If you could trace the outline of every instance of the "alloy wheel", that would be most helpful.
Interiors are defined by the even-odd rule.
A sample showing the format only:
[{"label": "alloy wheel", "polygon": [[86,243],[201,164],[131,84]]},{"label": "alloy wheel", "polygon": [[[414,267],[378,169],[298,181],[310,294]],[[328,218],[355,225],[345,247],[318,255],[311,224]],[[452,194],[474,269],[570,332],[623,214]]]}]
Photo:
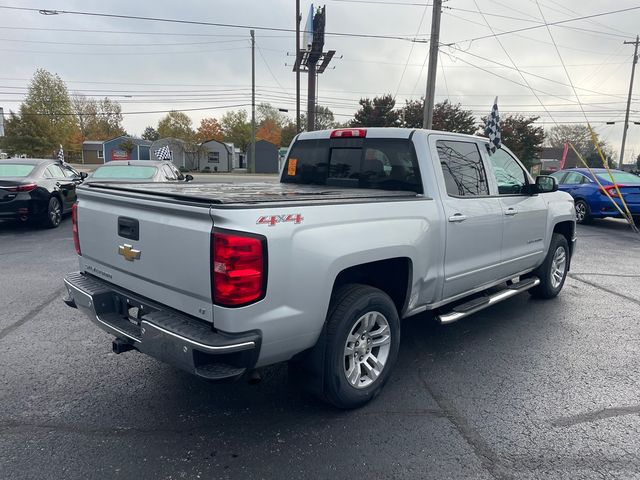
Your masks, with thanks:
[{"label": "alloy wheel", "polygon": [[553,258],[551,263],[550,276],[550,280],[551,284],[554,289],[558,288],[561,284],[563,280],[566,273],[567,261],[567,254],[565,249],[563,246],[559,246],[554,253]]},{"label": "alloy wheel", "polygon": [[375,311],[366,313],[356,320],[352,327],[345,343],[344,356],[344,373],[349,384],[356,388],[365,388],[375,382],[382,372],[388,359],[391,346],[391,333],[388,320],[382,313]]}]

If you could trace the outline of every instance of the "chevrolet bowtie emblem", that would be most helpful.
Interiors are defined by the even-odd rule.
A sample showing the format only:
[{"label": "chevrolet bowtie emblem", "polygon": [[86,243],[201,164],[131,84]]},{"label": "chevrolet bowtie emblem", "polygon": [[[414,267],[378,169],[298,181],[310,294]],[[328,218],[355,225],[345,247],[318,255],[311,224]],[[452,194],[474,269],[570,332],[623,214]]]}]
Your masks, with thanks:
[{"label": "chevrolet bowtie emblem", "polygon": [[125,244],[118,246],[118,254],[123,256],[127,261],[132,261],[140,258],[142,252],[133,248],[132,245]]}]

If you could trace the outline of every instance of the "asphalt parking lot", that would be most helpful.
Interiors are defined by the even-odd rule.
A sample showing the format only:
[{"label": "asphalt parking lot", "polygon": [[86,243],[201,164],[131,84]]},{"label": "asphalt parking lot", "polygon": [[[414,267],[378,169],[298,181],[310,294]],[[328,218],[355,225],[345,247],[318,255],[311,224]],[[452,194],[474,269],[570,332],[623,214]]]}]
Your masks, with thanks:
[{"label": "asphalt parking lot", "polygon": [[316,401],[287,380],[286,366],[267,368],[261,384],[211,384],[133,352],[121,355],[111,354],[111,338],[62,303],[62,275],[77,268],[68,217],[58,229],[45,230],[0,223],[0,468],[2,479],[165,478],[317,478],[516,479],[640,478],[640,238],[619,221],[604,221],[579,229],[579,249],[563,292],[555,301],[537,301],[524,294],[449,326],[437,326],[426,315],[404,321],[401,354],[395,374],[379,398],[358,411],[342,412]]}]

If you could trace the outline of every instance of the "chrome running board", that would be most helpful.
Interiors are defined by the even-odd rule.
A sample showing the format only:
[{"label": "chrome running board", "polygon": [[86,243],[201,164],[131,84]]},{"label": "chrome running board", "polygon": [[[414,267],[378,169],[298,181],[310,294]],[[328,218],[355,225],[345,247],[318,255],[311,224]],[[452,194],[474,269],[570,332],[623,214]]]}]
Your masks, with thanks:
[{"label": "chrome running board", "polygon": [[492,295],[476,298],[453,308],[451,312],[436,316],[437,320],[442,324],[450,324],[493,305],[508,299],[518,294],[528,290],[540,284],[540,279],[536,277],[530,277],[506,288]]}]

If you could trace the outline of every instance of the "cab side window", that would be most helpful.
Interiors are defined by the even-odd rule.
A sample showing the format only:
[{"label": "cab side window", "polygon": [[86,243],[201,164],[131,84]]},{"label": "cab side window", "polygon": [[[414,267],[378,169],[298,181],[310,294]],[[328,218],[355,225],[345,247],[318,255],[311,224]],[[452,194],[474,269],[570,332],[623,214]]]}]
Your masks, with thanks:
[{"label": "cab side window", "polygon": [[498,193],[501,195],[518,195],[523,193],[528,182],[525,172],[516,160],[504,150],[499,149],[490,156],[490,160],[495,178],[498,186]]},{"label": "cab side window", "polygon": [[442,140],[437,140],[436,145],[448,195],[458,197],[466,197],[485,196],[490,195],[484,167],[478,146],[475,142],[469,142]]}]

